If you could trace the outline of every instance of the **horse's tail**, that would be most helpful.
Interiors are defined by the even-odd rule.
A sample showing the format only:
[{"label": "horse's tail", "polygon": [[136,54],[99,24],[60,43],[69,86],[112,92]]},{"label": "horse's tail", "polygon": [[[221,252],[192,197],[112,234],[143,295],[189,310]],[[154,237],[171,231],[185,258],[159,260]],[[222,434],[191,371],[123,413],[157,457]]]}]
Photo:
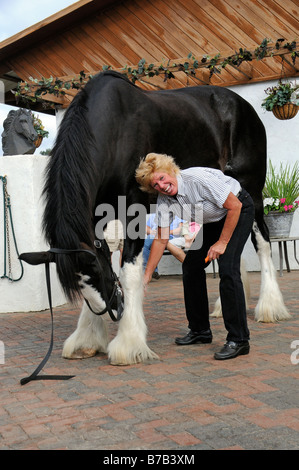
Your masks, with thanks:
[{"label": "horse's tail", "polygon": [[[79,248],[81,241],[91,246],[92,240],[92,230],[91,222],[93,218],[90,192],[95,174],[94,165],[91,156],[91,149],[94,143],[94,137],[88,123],[86,103],[87,95],[83,89],[78,94],[68,108],[62,121],[59,130],[46,171],[44,188],[43,192],[45,196],[45,207],[43,219],[43,230],[47,241],[51,247],[74,249]],[[57,273],[68,300],[74,300],[80,292],[76,275],[77,266],[76,256],[60,254],[56,256]]]}]

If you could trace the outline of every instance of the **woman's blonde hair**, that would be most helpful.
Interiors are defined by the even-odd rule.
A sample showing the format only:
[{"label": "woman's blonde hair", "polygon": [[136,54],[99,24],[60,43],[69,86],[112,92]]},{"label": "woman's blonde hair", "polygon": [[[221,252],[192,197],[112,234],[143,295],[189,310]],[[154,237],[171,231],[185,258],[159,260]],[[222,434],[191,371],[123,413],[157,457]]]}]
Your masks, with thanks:
[{"label": "woman's blonde hair", "polygon": [[163,172],[172,175],[178,175],[180,171],[179,165],[177,165],[172,157],[165,154],[148,153],[145,158],[141,160],[139,165],[135,173],[136,179],[140,186],[140,190],[151,193],[158,193],[151,185],[151,181],[154,174],[158,172]]}]

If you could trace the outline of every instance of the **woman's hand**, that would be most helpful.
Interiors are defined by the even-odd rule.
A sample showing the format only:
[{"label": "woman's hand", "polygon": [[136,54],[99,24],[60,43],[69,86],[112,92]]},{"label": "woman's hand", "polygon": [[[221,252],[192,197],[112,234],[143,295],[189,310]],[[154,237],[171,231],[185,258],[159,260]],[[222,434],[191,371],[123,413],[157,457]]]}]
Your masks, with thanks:
[{"label": "woman's hand", "polygon": [[213,260],[217,259],[224,253],[232,235],[238,222],[242,206],[242,204],[239,200],[234,194],[230,192],[223,206],[227,211],[227,213],[222,231],[219,239],[215,244],[211,246],[207,254],[209,260]]},{"label": "woman's hand", "polygon": [[218,259],[225,251],[227,246],[228,245],[220,240],[218,240],[215,244],[211,246],[207,254],[208,257],[210,261],[213,260]]}]

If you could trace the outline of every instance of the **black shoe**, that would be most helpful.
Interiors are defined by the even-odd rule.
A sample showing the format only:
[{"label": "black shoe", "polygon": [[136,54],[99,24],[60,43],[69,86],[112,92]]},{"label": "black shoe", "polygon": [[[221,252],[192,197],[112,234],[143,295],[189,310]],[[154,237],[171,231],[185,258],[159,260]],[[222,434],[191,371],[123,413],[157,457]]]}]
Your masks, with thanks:
[{"label": "black shoe", "polygon": [[176,338],[174,342],[178,345],[189,345],[197,343],[211,343],[212,341],[212,334],[210,329],[207,330],[199,332],[195,332],[190,330],[188,334],[181,338]]},{"label": "black shoe", "polygon": [[240,342],[228,341],[220,351],[214,354],[214,358],[218,360],[222,360],[234,358],[240,355],[245,355],[249,353],[250,348],[249,343],[248,341],[244,342]]},{"label": "black shoe", "polygon": [[154,279],[158,280],[160,277],[159,273],[155,271],[152,275],[152,279]]}]

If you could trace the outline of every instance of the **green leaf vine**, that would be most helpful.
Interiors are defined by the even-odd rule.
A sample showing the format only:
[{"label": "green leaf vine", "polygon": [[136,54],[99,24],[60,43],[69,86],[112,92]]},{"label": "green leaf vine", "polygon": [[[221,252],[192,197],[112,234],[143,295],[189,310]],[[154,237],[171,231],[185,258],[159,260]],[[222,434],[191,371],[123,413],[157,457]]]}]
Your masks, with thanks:
[{"label": "green leaf vine", "polygon": [[[140,59],[136,67],[127,65],[119,71],[128,77],[134,83],[145,78],[149,78],[160,75],[164,76],[164,82],[175,77],[175,72],[181,71],[190,76],[196,77],[196,71],[200,68],[207,68],[209,71],[209,81],[214,74],[221,74],[221,70],[230,65],[234,67],[238,67],[244,62],[249,62],[255,59],[262,60],[266,57],[271,56],[277,51],[285,49],[291,53],[291,60],[294,65],[299,54],[296,41],[288,42],[283,44],[286,40],[282,38],[277,39],[272,47],[268,46],[272,41],[266,37],[259,46],[252,52],[246,49],[241,48],[232,55],[221,59],[220,52],[213,57],[205,55],[198,59],[190,52],[184,62],[178,63],[168,60],[166,64],[162,61],[160,65],[148,64],[144,58]],[[20,100],[33,102],[42,101],[45,94],[51,94],[57,97],[64,97],[67,93],[67,91],[72,89],[79,90],[94,76],[81,71],[78,76],[67,80],[62,80],[54,77],[37,79],[30,77],[30,83],[26,82],[19,82],[17,88],[14,92],[17,102]],[[114,70],[110,65],[103,65],[101,71]]]}]

